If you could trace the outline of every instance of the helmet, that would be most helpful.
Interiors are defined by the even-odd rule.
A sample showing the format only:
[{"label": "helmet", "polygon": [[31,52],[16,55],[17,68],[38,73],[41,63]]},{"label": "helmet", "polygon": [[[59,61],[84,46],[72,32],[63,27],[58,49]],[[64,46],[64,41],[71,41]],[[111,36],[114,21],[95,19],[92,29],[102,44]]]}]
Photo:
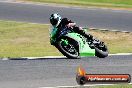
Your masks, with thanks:
[{"label": "helmet", "polygon": [[51,15],[50,18],[50,23],[54,26],[56,27],[60,24],[61,20],[61,16],[57,13],[55,13]]}]

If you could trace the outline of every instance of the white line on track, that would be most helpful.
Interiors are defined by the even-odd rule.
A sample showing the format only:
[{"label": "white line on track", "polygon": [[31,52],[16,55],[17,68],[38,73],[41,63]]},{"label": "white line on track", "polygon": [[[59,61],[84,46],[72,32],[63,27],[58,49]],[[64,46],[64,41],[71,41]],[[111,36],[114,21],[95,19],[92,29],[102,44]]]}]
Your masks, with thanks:
[{"label": "white line on track", "polygon": [[[41,88],[79,88],[83,87],[81,88],[87,87],[100,86],[106,86],[115,85],[119,85],[117,84],[88,84],[90,85],[86,85],[80,86],[81,85],[69,86],[62,86],[50,87],[38,87]],[[132,83],[127,83],[131,85]]]},{"label": "white line on track", "polygon": [[[43,57],[27,57],[13,58],[8,58],[4,57],[6,58],[1,58],[1,60],[32,60],[43,59],[47,59],[50,58],[48,59],[53,58],[59,58],[57,59],[61,58],[59,59],[63,58],[67,58],[64,56],[45,56]],[[128,55],[132,55],[132,53],[118,53],[116,54],[109,54],[109,56],[120,56],[124,55],[124,56]]]},{"label": "white line on track", "polygon": [[[35,59],[40,58],[38,59],[45,58],[67,58],[64,56],[46,56],[44,57],[22,57],[22,58]],[[109,54],[109,56],[113,56],[124,55],[132,55],[132,53],[118,53],[116,54]]]},{"label": "white line on track", "polygon": [[109,54],[109,56],[113,56],[120,55],[132,55],[132,53],[118,53],[116,54]]}]

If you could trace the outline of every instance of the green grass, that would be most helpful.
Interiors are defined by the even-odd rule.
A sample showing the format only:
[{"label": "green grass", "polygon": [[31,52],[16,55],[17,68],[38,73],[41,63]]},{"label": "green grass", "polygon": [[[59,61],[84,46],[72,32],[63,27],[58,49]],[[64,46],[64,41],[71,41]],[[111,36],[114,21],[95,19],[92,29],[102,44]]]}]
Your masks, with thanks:
[{"label": "green grass", "polygon": [[132,34],[132,33],[128,33],[114,32],[100,31],[96,30],[96,31],[91,30],[90,33],[99,39],[105,42],[107,45],[109,49],[109,52],[112,53],[132,53],[132,36],[131,38]]},{"label": "green grass", "polygon": [[[35,24],[18,22],[4,21],[0,21],[0,57],[30,57],[43,56],[58,55],[62,55],[56,48],[50,45],[49,40],[49,25],[41,24]],[[132,33],[107,32],[95,31],[90,30],[89,32],[105,42],[107,44],[110,51],[110,53],[132,53]]]},{"label": "green grass", "polygon": [[132,6],[132,0],[20,0],[23,1],[32,1],[37,2],[52,3],[65,4],[74,5],[89,6],[94,6],[109,7],[123,7],[127,8],[125,7],[129,8],[127,7],[131,8]]},{"label": "green grass", "polygon": [[[128,84],[121,84],[119,85],[120,84],[116,85],[106,86],[102,86],[90,87],[91,88],[132,88],[132,85]],[[89,88],[89,87],[88,86],[88,88]]]},{"label": "green grass", "polygon": [[49,40],[49,25],[35,24],[24,23],[4,21],[0,21],[0,57],[17,57],[34,56],[43,56],[56,55],[60,55],[57,49],[50,45]]}]

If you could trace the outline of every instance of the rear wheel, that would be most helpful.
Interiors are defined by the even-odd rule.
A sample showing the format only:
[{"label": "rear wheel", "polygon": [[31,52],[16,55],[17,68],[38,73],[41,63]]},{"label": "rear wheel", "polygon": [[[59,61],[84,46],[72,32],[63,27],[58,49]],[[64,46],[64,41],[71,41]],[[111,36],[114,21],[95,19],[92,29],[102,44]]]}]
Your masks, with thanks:
[{"label": "rear wheel", "polygon": [[101,40],[95,39],[94,38],[93,45],[94,43],[95,52],[95,56],[96,56],[100,58],[104,58],[108,56],[108,49],[106,45],[105,46],[104,42],[99,41]]},{"label": "rear wheel", "polygon": [[77,44],[77,42],[68,38],[63,38],[65,39],[61,39],[58,43],[57,45],[59,45],[57,47],[60,52],[65,56],[68,58],[72,58],[75,59],[79,58],[78,42]]}]

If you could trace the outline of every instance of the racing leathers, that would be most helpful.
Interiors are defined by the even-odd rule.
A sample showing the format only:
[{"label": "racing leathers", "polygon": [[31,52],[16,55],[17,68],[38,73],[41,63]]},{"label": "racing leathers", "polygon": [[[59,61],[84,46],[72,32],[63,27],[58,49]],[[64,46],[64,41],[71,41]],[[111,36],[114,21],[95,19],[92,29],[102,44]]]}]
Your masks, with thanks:
[{"label": "racing leathers", "polygon": [[[63,18],[60,23],[57,27],[53,27],[53,31],[51,32],[55,32],[52,34],[55,34],[51,36],[57,37],[58,33],[64,28],[69,26],[68,25],[71,23],[75,23],[70,20],[66,18]],[[92,40],[93,38],[93,36],[89,34],[86,34],[84,30],[80,27],[78,27],[76,25],[69,27],[75,32],[82,35],[88,39],[88,40]],[[52,46],[54,43],[55,42],[51,42]]]}]

